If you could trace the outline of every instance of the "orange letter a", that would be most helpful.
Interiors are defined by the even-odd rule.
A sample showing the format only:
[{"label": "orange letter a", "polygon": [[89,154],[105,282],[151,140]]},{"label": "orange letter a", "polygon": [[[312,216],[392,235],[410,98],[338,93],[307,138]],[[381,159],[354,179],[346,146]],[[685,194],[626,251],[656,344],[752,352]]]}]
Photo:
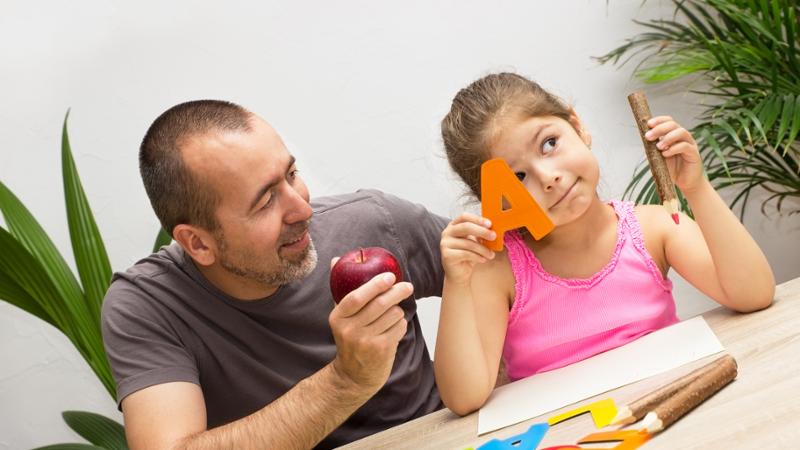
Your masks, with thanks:
[{"label": "orange letter a", "polygon": [[[535,239],[539,240],[554,229],[554,225],[546,214],[511,170],[507,163],[503,159],[495,158],[483,163],[481,169],[481,195],[482,215],[492,221],[492,230],[496,232],[497,238],[493,241],[485,241],[484,245],[495,251],[501,251],[503,247],[504,232],[525,226]],[[506,199],[510,207],[504,211],[502,199]]]}]

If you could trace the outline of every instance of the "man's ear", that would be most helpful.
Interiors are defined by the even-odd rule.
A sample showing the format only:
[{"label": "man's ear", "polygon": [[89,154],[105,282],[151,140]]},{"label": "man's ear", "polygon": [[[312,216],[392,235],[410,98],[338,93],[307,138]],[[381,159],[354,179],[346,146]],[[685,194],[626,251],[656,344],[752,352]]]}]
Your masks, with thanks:
[{"label": "man's ear", "polygon": [[578,116],[574,109],[570,109],[569,123],[570,123],[584,143],[591,149],[592,138],[590,133],[584,127]]},{"label": "man's ear", "polygon": [[197,263],[204,266],[210,266],[216,261],[216,257],[218,253],[218,243],[213,234],[204,229],[190,225],[184,224],[179,224],[173,230],[173,237],[183,248],[190,257]]}]

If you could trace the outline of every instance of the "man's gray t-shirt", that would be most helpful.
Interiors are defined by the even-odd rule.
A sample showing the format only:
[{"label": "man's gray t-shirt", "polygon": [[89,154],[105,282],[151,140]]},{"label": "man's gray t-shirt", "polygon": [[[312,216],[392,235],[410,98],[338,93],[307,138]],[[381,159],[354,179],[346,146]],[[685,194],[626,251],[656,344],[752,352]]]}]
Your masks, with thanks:
[{"label": "man's gray t-shirt", "polygon": [[314,212],[309,230],[319,256],[317,267],[307,278],[285,285],[266,299],[240,302],[211,285],[177,244],[165,247],[123,272],[115,274],[103,305],[103,333],[106,349],[117,385],[119,402],[132,392],[157,384],[179,381],[195,383],[203,389],[209,429],[252,414],[282,395],[301,380],[314,374],[334,359],[336,348],[327,318],[334,306],[329,287],[329,260],[357,247],[382,246],[397,256],[405,279],[414,285],[413,298],[400,302],[409,323],[406,335],[401,339],[390,378],[383,388],[320,444],[319,448],[332,448],[432,412],[442,406],[435,386],[432,366],[416,313],[416,298],[441,295],[443,273],[438,249],[441,232],[448,220],[428,212],[423,207],[377,191],[363,190],[353,194],[319,198],[312,201]]}]

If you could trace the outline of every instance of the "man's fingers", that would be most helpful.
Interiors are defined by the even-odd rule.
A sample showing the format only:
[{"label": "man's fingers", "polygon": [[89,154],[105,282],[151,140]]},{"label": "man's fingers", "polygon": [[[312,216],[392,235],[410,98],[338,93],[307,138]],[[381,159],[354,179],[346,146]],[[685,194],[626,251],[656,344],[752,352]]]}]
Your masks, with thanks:
[{"label": "man's fingers", "polygon": [[350,320],[354,321],[362,326],[366,326],[376,320],[388,310],[410,296],[413,292],[413,286],[407,282],[401,282],[396,284],[386,291],[377,296],[372,299],[354,315],[350,316]]},{"label": "man's fingers", "polygon": [[405,311],[399,306],[394,305],[387,310],[375,320],[366,327],[369,335],[374,335],[376,336],[385,332],[401,320],[405,320]]},{"label": "man's fingers", "polygon": [[358,288],[347,294],[340,302],[337,308],[342,317],[349,317],[357,313],[370,301],[382,293],[390,289],[397,278],[391,272],[385,272],[377,275]]},{"label": "man's fingers", "polygon": [[[380,309],[379,313],[374,315],[367,323],[371,322],[381,313],[393,305],[399,302],[413,293],[413,286],[407,282],[402,282],[395,284],[396,279],[393,273],[387,272],[376,276],[360,287],[345,296],[339,304],[337,308],[341,316],[346,318],[359,314],[368,307]],[[370,307],[375,301],[381,299],[377,304]]]},{"label": "man's fingers", "polygon": [[391,342],[399,342],[405,334],[407,330],[408,322],[404,319],[402,319],[393,324],[384,334]]},{"label": "man's fingers", "polygon": [[340,258],[341,257],[334,257],[331,259],[330,266],[332,269],[333,267]]}]

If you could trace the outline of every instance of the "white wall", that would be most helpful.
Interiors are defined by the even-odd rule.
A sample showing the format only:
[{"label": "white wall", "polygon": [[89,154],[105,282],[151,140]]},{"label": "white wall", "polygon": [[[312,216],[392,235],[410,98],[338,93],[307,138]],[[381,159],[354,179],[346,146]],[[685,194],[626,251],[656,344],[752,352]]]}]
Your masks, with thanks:
[{"label": "white wall", "polygon": [[[437,213],[451,216],[463,209],[458,197],[462,190],[447,171],[437,126],[457,90],[484,73],[509,69],[534,77],[545,86],[573,103],[592,134],[604,181],[601,192],[604,197],[619,197],[643,151],[624,96],[639,85],[630,79],[631,68],[598,67],[589,57],[605,53],[639,30],[631,20],[671,14],[671,5],[662,1],[570,1],[312,2],[133,2],[129,1],[31,2],[10,1],[0,16],[0,178],[26,203],[71,262],[61,183],[59,151],[61,121],[67,108],[72,108],[70,129],[75,158],[115,270],[125,269],[150,250],[157,228],[137,172],[137,146],[148,124],[167,107],[188,99],[219,98],[238,102],[271,121],[297,156],[302,173],[316,196],[373,186],[424,204]],[[114,405],[76,351],[56,330],[0,301],[0,447],[22,448],[80,439],[63,424],[59,415],[65,409],[87,409],[121,419]],[[780,282],[800,275],[800,223],[797,219],[768,220],[755,214],[745,222],[766,251]],[[691,126],[696,98],[678,90],[650,89],[651,109],[672,114]],[[707,309],[709,301],[680,282],[676,293],[682,317]],[[437,301],[423,305],[421,313],[429,338],[434,338]]]}]

